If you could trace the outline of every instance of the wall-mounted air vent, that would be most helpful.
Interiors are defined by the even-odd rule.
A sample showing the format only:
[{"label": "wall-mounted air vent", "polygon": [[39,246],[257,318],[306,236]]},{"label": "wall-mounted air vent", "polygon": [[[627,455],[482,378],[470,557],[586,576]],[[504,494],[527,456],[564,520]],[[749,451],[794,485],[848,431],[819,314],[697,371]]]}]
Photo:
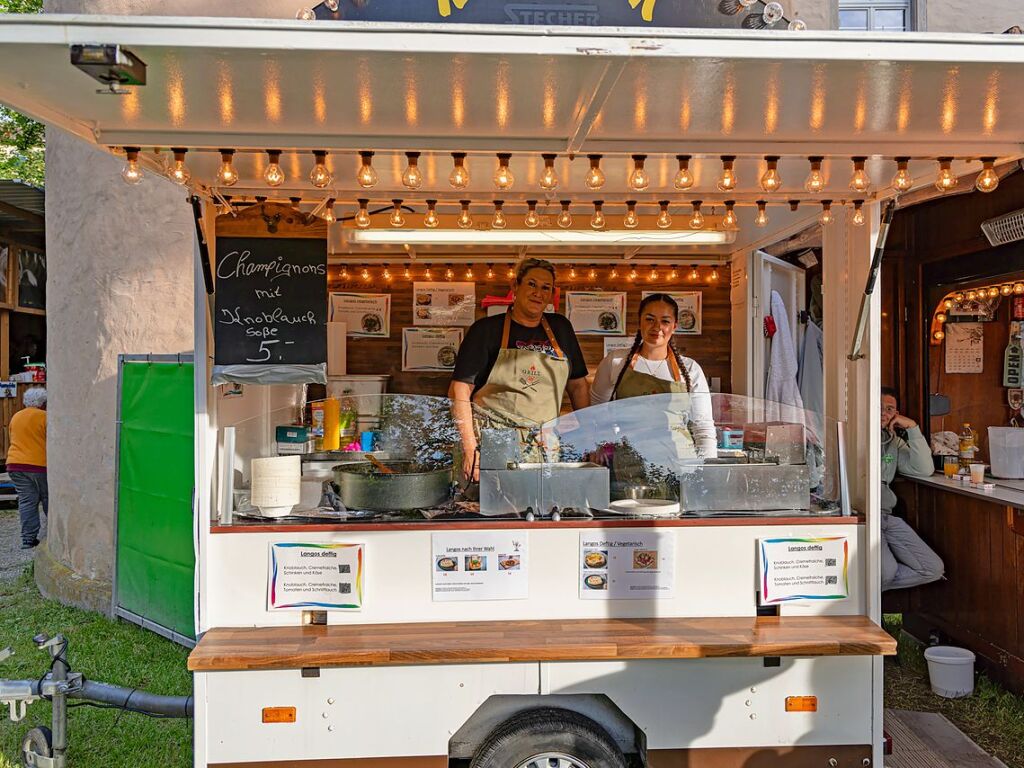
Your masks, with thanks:
[{"label": "wall-mounted air vent", "polygon": [[1017,241],[1024,240],[1024,208],[986,221],[980,225],[991,246],[1003,245]]}]

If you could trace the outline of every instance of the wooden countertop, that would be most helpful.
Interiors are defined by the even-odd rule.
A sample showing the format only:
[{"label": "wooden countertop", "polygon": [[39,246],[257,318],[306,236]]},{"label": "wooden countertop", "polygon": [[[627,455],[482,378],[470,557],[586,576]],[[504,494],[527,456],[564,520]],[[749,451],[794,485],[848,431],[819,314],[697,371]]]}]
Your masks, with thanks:
[{"label": "wooden countertop", "polygon": [[895,655],[896,640],[864,616],[608,619],[486,622],[461,622],[249,628],[215,628],[206,632],[188,658],[188,669],[197,672],[286,669],[320,667],[557,661],[613,661],[617,660],[784,656]]},{"label": "wooden countertop", "polygon": [[250,533],[273,533],[346,532],[413,530],[433,531],[522,529],[527,530],[554,528],[582,529],[611,528],[765,526],[854,525],[865,522],[861,516],[827,516],[806,515],[802,516],[735,516],[679,518],[659,520],[632,518],[591,519],[574,517],[556,522],[542,519],[528,522],[524,519],[494,518],[479,518],[455,520],[331,523],[298,523],[276,524],[272,522],[246,522],[227,525],[213,524],[210,532],[214,534]]},{"label": "wooden countertop", "polygon": [[943,473],[937,473],[928,477],[914,477],[898,475],[901,479],[908,480],[933,487],[953,493],[972,497],[989,502],[1000,507],[1007,506],[1024,509],[1024,482],[1017,480],[1003,480],[986,477],[986,481],[994,483],[996,487],[989,491],[983,490],[946,478]]}]

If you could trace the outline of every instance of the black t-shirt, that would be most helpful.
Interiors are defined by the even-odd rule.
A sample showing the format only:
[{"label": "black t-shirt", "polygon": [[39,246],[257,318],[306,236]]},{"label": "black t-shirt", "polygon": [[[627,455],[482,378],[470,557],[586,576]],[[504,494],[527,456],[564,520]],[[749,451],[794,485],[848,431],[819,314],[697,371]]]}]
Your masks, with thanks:
[{"label": "black t-shirt", "polygon": [[[485,383],[496,361],[501,344],[505,314],[478,319],[468,330],[460,347],[452,378],[457,381],[473,384],[474,392]],[[567,318],[559,314],[545,313],[545,317],[557,342],[568,361],[570,369],[569,379],[584,378],[588,373],[587,366],[573,328]],[[542,325],[531,327],[521,325],[513,320],[510,327],[509,348],[542,352],[551,356],[555,354]]]}]

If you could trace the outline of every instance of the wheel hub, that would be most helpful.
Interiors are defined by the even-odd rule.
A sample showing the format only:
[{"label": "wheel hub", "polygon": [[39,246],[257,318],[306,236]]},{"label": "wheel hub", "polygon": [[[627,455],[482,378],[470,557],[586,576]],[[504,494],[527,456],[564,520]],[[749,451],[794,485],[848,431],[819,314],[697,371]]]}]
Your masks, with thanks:
[{"label": "wheel hub", "polygon": [[520,763],[516,768],[590,768],[585,762],[573,756],[564,753],[552,752],[543,752],[528,758]]}]

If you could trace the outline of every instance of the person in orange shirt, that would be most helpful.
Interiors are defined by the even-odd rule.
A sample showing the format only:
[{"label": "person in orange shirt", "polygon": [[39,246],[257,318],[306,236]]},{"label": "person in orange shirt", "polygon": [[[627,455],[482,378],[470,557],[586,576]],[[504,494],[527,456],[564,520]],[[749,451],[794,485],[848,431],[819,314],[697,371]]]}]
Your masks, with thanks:
[{"label": "person in orange shirt", "polygon": [[34,388],[26,391],[23,397],[24,408],[13,415],[9,428],[10,442],[6,462],[7,471],[17,491],[23,550],[32,549],[39,544],[38,536],[40,529],[39,505],[42,504],[44,512],[48,515],[48,500],[46,446],[46,412],[47,394],[44,388]]}]

